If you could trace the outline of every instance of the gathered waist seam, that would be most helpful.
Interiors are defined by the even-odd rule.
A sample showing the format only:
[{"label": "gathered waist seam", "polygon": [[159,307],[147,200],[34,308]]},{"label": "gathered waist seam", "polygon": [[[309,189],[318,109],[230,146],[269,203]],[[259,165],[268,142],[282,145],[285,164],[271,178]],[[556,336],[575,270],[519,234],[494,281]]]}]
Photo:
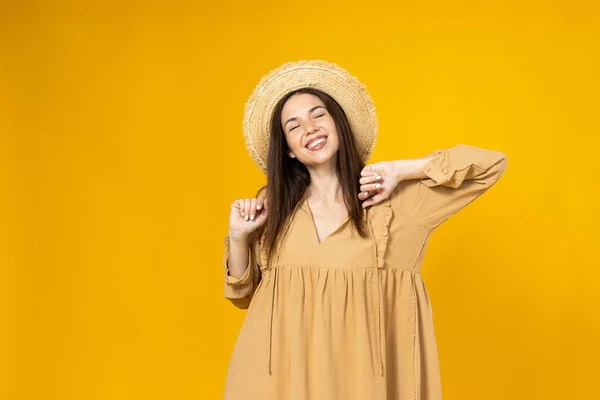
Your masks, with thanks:
[{"label": "gathered waist seam", "polygon": [[[321,264],[279,264],[278,266],[265,268],[263,271],[267,273],[275,268],[295,267],[299,267],[316,268],[337,270],[346,271],[367,270],[375,268],[375,264],[362,267],[352,268],[346,268],[330,266],[325,266]],[[385,271],[404,271],[414,273],[420,273],[420,269],[418,270],[412,270],[403,268],[395,267],[386,267],[378,269]]]}]

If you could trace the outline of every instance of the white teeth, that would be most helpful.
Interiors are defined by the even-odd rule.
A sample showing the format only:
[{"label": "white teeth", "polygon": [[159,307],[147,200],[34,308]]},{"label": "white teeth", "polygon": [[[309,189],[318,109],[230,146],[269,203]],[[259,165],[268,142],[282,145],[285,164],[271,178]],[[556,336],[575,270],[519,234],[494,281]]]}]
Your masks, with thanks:
[{"label": "white teeth", "polygon": [[307,148],[312,148],[325,141],[327,139],[325,138],[320,138],[313,142],[308,145]]}]

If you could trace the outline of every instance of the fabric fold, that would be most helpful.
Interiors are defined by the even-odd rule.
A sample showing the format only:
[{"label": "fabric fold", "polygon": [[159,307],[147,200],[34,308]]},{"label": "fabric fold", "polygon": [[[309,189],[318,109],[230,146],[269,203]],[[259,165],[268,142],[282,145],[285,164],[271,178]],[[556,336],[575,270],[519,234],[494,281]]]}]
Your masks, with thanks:
[{"label": "fabric fold", "polygon": [[272,282],[272,290],[270,298],[271,302],[269,309],[270,311],[269,322],[268,365],[267,371],[269,375],[272,375],[272,365],[273,343],[273,325],[275,301],[277,284],[278,280],[278,268],[277,268],[279,260],[279,248],[275,253],[275,261],[270,267],[266,258],[266,252],[264,253],[265,261],[265,270],[268,270],[269,278]]},{"label": "fabric fold", "polygon": [[381,211],[383,220],[380,227],[374,227],[373,220],[378,218],[369,219],[372,233],[376,244],[376,249],[373,262],[374,274],[376,281],[377,302],[376,303],[378,308],[377,313],[378,356],[376,370],[377,375],[383,376],[384,372],[385,336],[385,332],[384,299],[381,281],[381,275],[380,270],[384,268],[385,254],[388,242],[390,222],[393,214],[390,202],[387,200],[381,203],[377,211]]},{"label": "fabric fold", "polygon": [[[437,155],[422,166],[421,171],[430,178],[420,181],[424,184],[429,187],[443,186],[456,189],[460,187],[465,180],[474,180],[480,177],[485,178],[483,174],[501,161],[503,165],[496,169],[501,173],[505,169],[506,157],[502,152],[475,147],[464,144],[459,144],[449,149],[441,150],[436,150],[428,155]],[[494,175],[495,181],[500,175]]]}]

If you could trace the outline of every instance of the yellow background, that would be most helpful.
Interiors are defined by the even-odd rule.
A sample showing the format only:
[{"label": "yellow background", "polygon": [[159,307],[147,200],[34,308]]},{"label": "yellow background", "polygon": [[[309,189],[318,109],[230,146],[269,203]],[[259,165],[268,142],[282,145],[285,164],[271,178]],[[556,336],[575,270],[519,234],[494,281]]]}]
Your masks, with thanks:
[{"label": "yellow background", "polygon": [[507,153],[510,167],[498,185],[442,226],[432,237],[423,270],[433,307],[445,400],[496,399],[599,399],[600,274],[598,182],[599,172],[600,9],[596,1],[367,1],[271,2],[131,1],[1,1],[0,5],[0,399],[85,399],[221,399],[228,360],[245,314],[222,298],[222,257],[230,204],[237,197],[251,197],[266,180],[245,151],[241,128],[244,103],[261,76],[286,61],[317,58],[339,63],[365,83],[377,107],[381,133],[371,161],[418,157],[462,142]]}]

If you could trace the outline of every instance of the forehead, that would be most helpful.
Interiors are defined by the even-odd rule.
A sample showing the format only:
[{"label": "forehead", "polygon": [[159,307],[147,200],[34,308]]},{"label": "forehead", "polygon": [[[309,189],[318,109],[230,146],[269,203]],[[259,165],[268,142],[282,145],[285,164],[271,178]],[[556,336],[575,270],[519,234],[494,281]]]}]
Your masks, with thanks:
[{"label": "forehead", "polygon": [[311,108],[317,105],[326,106],[323,102],[319,97],[309,93],[300,93],[292,96],[287,100],[283,107],[282,112],[282,118],[291,117],[304,113],[305,113]]}]

